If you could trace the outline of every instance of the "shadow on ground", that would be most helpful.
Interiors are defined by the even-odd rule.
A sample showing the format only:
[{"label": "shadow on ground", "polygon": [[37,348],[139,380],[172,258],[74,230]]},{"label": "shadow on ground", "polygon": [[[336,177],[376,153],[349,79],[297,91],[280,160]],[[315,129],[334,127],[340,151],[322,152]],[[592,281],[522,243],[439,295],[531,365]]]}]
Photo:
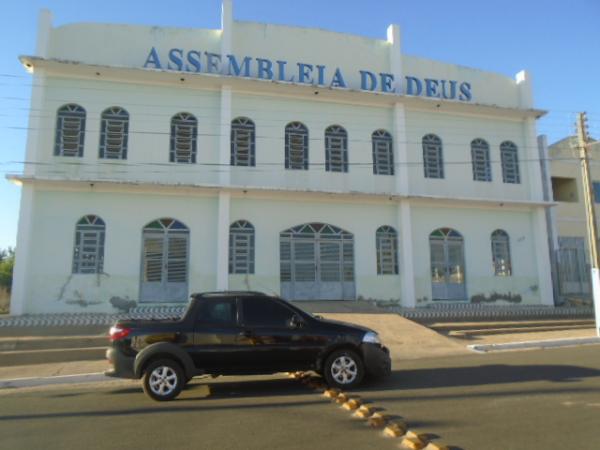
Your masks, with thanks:
[{"label": "shadow on ground", "polygon": [[442,367],[423,369],[412,369],[393,371],[388,379],[371,381],[365,386],[366,390],[384,390],[391,389],[395,390],[430,389],[434,388],[480,386],[484,385],[507,384],[537,381],[561,382],[565,383],[578,381],[584,378],[600,377],[600,370],[570,365],[487,365],[460,367]]}]

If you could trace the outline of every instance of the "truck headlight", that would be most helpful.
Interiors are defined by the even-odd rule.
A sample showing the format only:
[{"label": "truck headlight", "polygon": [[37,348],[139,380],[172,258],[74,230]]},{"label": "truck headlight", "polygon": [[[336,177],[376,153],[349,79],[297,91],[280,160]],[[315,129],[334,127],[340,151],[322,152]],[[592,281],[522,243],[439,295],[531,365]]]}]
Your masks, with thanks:
[{"label": "truck headlight", "polygon": [[381,341],[378,334],[374,332],[367,332],[363,337],[362,342],[364,343],[381,344]]}]

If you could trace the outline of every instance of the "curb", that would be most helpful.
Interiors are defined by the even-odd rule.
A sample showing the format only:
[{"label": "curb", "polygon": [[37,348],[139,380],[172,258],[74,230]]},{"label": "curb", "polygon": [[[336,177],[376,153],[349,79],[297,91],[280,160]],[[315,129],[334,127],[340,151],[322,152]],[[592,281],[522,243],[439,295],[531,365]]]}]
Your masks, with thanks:
[{"label": "curb", "polygon": [[8,389],[43,386],[51,385],[72,384],[89,383],[109,381],[118,381],[114,378],[108,377],[101,372],[95,373],[79,374],[44,377],[33,377],[10,379],[0,380],[0,389]]},{"label": "curb", "polygon": [[536,349],[555,348],[572,346],[585,345],[600,344],[600,337],[593,337],[591,338],[577,338],[535,341],[528,341],[507,343],[491,344],[481,344],[467,345],[468,349],[478,353],[487,353],[497,351],[525,349]]}]

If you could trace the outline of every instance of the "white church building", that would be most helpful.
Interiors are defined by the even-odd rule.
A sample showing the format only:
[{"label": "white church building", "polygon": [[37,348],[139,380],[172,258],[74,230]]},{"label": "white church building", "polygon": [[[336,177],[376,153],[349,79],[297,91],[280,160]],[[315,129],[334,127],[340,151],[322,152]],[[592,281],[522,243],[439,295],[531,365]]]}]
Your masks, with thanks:
[{"label": "white church building", "polygon": [[531,79],[522,71],[515,78],[403,54],[400,27],[392,25],[378,39],[314,29],[233,20],[232,1],[224,0],[221,29],[193,29],[85,23],[53,27],[51,12],[40,13],[35,55],[19,57],[33,81],[25,171],[8,177],[22,188],[11,313],[114,312],[118,302],[159,305],[186,303],[193,292],[228,289],[265,291],[292,300],[341,300],[374,299],[412,308],[443,303],[552,304],[552,284],[536,132],[536,120],[545,113],[533,107]]}]

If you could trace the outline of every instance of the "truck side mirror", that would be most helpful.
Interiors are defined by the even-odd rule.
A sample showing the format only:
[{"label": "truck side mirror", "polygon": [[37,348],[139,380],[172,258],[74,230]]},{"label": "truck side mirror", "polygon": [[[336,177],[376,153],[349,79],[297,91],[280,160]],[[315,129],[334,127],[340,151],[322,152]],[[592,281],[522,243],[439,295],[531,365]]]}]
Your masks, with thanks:
[{"label": "truck side mirror", "polygon": [[295,329],[301,328],[304,326],[305,322],[303,318],[297,314],[294,314],[291,318],[288,323],[289,327]]}]

